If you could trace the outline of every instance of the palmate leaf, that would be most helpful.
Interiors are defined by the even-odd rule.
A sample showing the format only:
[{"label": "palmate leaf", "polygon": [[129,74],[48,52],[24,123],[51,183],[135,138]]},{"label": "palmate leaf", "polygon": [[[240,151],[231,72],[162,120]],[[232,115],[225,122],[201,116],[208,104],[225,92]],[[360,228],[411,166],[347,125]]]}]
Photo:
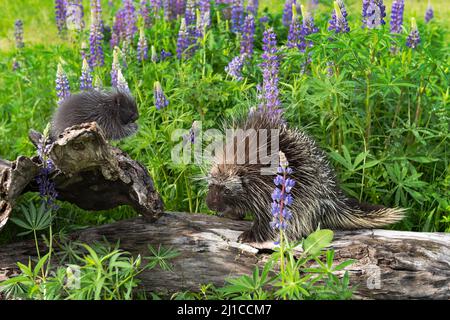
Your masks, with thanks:
[{"label": "palmate leaf", "polygon": [[53,218],[51,209],[47,209],[45,203],[42,203],[37,210],[35,206],[31,201],[27,207],[22,204],[21,209],[23,215],[23,219],[16,217],[9,219],[14,223],[27,231],[17,234],[20,236],[26,235],[33,232],[46,229],[50,227]]}]

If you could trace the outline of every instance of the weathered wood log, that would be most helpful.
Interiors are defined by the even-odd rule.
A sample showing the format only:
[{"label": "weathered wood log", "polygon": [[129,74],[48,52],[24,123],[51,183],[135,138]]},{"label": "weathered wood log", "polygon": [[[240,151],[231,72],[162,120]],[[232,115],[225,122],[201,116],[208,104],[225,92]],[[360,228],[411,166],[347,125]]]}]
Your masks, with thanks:
[{"label": "weathered wood log", "polygon": [[[218,286],[223,285],[226,278],[242,274],[250,274],[256,265],[262,265],[273,247],[273,243],[253,244],[244,244],[237,242],[238,235],[251,224],[247,221],[234,221],[213,216],[178,213],[166,213],[156,223],[148,224],[141,217],[83,230],[73,235],[74,240],[90,243],[102,240],[104,236],[110,242],[120,241],[120,247],[134,254],[149,255],[147,245],[172,247],[181,254],[173,260],[174,272],[163,271],[156,269],[144,272],[141,277],[143,287],[148,291],[169,293],[187,290],[198,291],[201,284],[213,283]],[[335,251],[335,262],[339,263],[351,258],[358,260],[346,268],[350,275],[351,284],[357,287],[354,298],[367,299],[450,299],[450,234],[405,232],[384,230],[359,230],[357,231],[336,231],[332,247]],[[0,247],[0,281],[9,277],[16,271],[15,262],[20,261],[24,262],[34,255],[34,245],[30,242],[23,242]]]},{"label": "weathered wood log", "polygon": [[[148,221],[155,221],[163,214],[163,203],[161,198],[154,187],[153,181],[145,167],[138,162],[132,159],[120,149],[112,146],[106,141],[102,132],[95,122],[70,127],[49,147],[48,156],[58,169],[51,174],[51,178],[55,183],[58,199],[70,202],[85,210],[102,210],[109,209],[122,205],[130,205]],[[22,156],[13,162],[0,160],[0,229],[5,225],[17,198],[23,193],[30,191],[39,191],[35,179],[42,167],[39,157],[28,158]],[[29,136],[30,140],[37,147],[42,137],[41,133],[31,130]]]}]

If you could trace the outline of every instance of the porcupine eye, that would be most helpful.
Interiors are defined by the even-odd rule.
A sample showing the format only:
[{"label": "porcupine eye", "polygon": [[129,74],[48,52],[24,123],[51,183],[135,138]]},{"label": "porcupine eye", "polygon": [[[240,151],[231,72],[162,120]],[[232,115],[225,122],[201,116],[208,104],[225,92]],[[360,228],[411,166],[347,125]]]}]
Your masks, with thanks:
[{"label": "porcupine eye", "polygon": [[231,195],[232,193],[230,189],[225,188],[224,191],[225,195]]}]

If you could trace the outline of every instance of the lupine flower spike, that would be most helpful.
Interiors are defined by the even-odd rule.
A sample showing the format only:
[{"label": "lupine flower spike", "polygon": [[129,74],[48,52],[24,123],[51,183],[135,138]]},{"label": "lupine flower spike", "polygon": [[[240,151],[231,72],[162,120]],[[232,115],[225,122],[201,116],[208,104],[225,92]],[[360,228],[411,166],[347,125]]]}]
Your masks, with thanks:
[{"label": "lupine flower spike", "polygon": [[64,32],[67,26],[66,25],[67,7],[67,3],[66,0],[55,0],[55,11],[56,23],[58,31],[60,35]]},{"label": "lupine flower spike", "polygon": [[117,72],[117,89],[118,89],[124,92],[130,92],[130,90],[127,82],[125,78],[122,73],[122,71],[120,68]]},{"label": "lupine flower spike", "polygon": [[186,20],[182,17],[177,42],[177,48],[176,50],[178,59],[182,59],[185,51],[188,48],[189,44],[189,40],[187,31],[186,26]]},{"label": "lupine flower spike", "polygon": [[416,22],[415,18],[411,18],[411,30],[407,38],[406,43],[407,46],[413,49],[417,48],[420,42],[420,37]]},{"label": "lupine flower spike", "polygon": [[63,69],[61,64],[59,63],[57,68],[56,79],[56,92],[58,99],[58,104],[61,104],[66,98],[70,96],[70,87],[68,79]]},{"label": "lupine flower spike", "polygon": [[127,44],[131,44],[135,34],[136,34],[137,30],[136,21],[136,10],[135,8],[132,0],[123,0],[124,15],[125,29],[125,40]]},{"label": "lupine flower spike", "polygon": [[254,39],[255,33],[255,24],[254,15],[250,14],[246,16],[242,29],[242,38],[240,46],[240,53],[241,55],[245,54],[247,59],[251,58],[253,54]]},{"label": "lupine flower spike", "polygon": [[74,30],[78,32],[79,32],[84,29],[84,19],[83,21],[84,14],[84,10],[82,2],[82,0],[73,0],[67,3],[67,16],[66,20],[67,26],[69,30]]},{"label": "lupine flower spike", "polygon": [[161,85],[159,81],[156,81],[154,84],[154,101],[155,107],[159,110],[164,108],[168,106],[169,102],[164,93],[162,89]]},{"label": "lupine flower spike", "polygon": [[35,179],[37,184],[39,188],[39,193],[41,198],[47,209],[55,210],[59,207],[54,203],[58,195],[55,187],[55,183],[51,180],[50,175],[54,170],[55,166],[51,159],[48,158],[48,154],[50,150],[51,144],[48,144],[48,139],[49,129],[50,125],[47,125],[43,135],[40,139],[37,145],[37,149],[38,157],[42,164],[39,174]]},{"label": "lupine flower spike", "polygon": [[90,40],[90,52],[89,63],[91,67],[99,66],[103,66],[104,62],[104,56],[102,44],[103,42],[103,30],[100,13],[99,14],[98,8],[94,6],[91,11],[91,17]]},{"label": "lupine flower spike", "polygon": [[118,72],[121,68],[120,64],[119,59],[120,50],[119,47],[114,47],[113,54],[113,59],[111,71],[111,86],[113,87],[117,87],[118,81]]},{"label": "lupine flower spike", "polygon": [[279,154],[279,166],[277,170],[277,174],[274,180],[275,188],[272,194],[272,207],[271,211],[273,219],[270,224],[273,229],[284,231],[288,227],[289,220],[293,217],[289,207],[293,202],[293,198],[291,194],[292,189],[295,185],[295,181],[289,177],[293,171],[289,166],[289,164],[284,153],[280,151]]},{"label": "lupine flower spike", "polygon": [[140,30],[140,34],[137,49],[137,53],[138,59],[139,61],[143,61],[148,59],[148,44],[146,38],[145,39],[144,27],[141,27]]},{"label": "lupine flower spike", "polygon": [[306,36],[315,33],[317,33],[319,30],[315,25],[314,19],[312,13],[306,10],[306,8],[302,5],[299,7],[301,8],[300,12],[303,16],[302,31],[303,35]]},{"label": "lupine flower spike", "polygon": [[363,27],[366,26],[372,29],[377,28],[385,24],[385,20],[386,14],[385,5],[383,4],[383,0],[363,0]]},{"label": "lupine flower spike", "polygon": [[337,0],[339,1],[334,1],[334,10],[332,16],[332,17],[329,22],[329,26],[328,30],[332,31],[333,30],[337,33],[346,33],[350,31],[346,17],[347,14],[345,8],[344,4],[342,0]]},{"label": "lupine flower spike", "polygon": [[259,4],[259,0],[248,0],[247,7],[247,11],[255,17],[257,17]]},{"label": "lupine flower spike", "polygon": [[230,62],[225,68],[226,73],[235,79],[239,81],[243,79],[242,76],[242,70],[244,63],[245,58],[245,54],[243,55],[239,55],[233,58]]},{"label": "lupine flower spike", "polygon": [[16,48],[20,49],[24,47],[23,36],[23,24],[22,20],[18,19],[15,21],[15,25],[14,34],[15,38]]},{"label": "lupine flower spike", "polygon": [[264,32],[263,41],[263,51],[262,57],[263,61],[260,66],[261,66],[263,74],[263,82],[262,86],[258,86],[260,103],[259,108],[268,112],[270,116],[275,118],[280,116],[282,110],[280,109],[279,92],[278,86],[279,60],[278,55],[276,35],[271,27]]},{"label": "lupine flower spike", "polygon": [[429,0],[425,15],[425,22],[428,23],[434,16],[434,12],[430,1]]},{"label": "lupine flower spike", "polygon": [[234,33],[240,32],[242,27],[244,15],[243,6],[243,0],[233,0],[233,4],[231,12],[231,31],[236,32]]},{"label": "lupine flower spike", "polygon": [[288,26],[291,24],[293,12],[292,11],[292,6],[295,5],[296,5],[296,0],[286,0],[284,6],[282,20],[283,25]]},{"label": "lupine flower spike", "polygon": [[83,59],[82,69],[80,79],[80,90],[88,90],[92,88],[92,84],[93,80],[91,73],[90,67],[86,59]]},{"label": "lupine flower spike", "polygon": [[402,29],[403,22],[404,4],[404,0],[394,0],[392,4],[391,16],[390,25],[390,29],[391,33],[401,33]]},{"label": "lupine flower spike", "polygon": [[292,3],[292,17],[290,26],[288,36],[287,46],[290,48],[295,48],[296,46],[299,50],[304,51],[306,46],[301,23],[300,22],[297,15],[296,9],[296,5]]}]

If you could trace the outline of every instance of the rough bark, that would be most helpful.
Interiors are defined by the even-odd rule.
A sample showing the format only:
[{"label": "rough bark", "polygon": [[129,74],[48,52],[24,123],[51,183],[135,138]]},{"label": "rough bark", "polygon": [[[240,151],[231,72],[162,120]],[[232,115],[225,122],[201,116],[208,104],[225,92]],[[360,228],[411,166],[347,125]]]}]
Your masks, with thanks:
[{"label": "rough bark", "polygon": [[[168,272],[155,269],[143,273],[141,278],[143,287],[148,291],[172,293],[187,290],[198,291],[201,284],[213,283],[218,286],[222,285],[227,277],[251,273],[255,265],[262,265],[273,247],[273,243],[253,244],[243,244],[236,241],[240,233],[250,227],[250,222],[229,220],[213,216],[178,213],[166,213],[161,219],[151,224],[147,223],[140,217],[84,230],[73,235],[73,239],[89,243],[105,238],[112,243],[120,239],[120,247],[134,254],[149,255],[147,245],[171,247],[177,250],[180,254],[173,262],[174,272]],[[405,232],[384,230],[360,230],[356,231],[336,231],[332,247],[335,251],[335,262],[339,263],[351,258],[358,261],[346,268],[350,275],[352,286],[358,286],[354,297],[364,299],[450,299],[450,234]],[[35,254],[33,243],[24,242],[3,246],[0,250],[0,281],[14,273],[16,261],[27,261],[28,257]]]},{"label": "rough bark", "polygon": [[[132,159],[120,149],[112,146],[106,141],[101,131],[95,122],[70,127],[49,147],[48,155],[58,169],[50,175],[55,184],[59,199],[73,203],[83,209],[95,211],[109,209],[122,205],[129,205],[149,221],[155,221],[163,214],[163,202],[154,187],[153,182],[146,168],[138,162]],[[39,190],[34,179],[42,167],[42,163],[38,157],[29,158],[22,156],[12,162],[0,160],[0,229],[5,225],[17,198],[24,192]],[[42,137],[40,133],[32,130],[29,134],[30,141],[37,147]]]}]

